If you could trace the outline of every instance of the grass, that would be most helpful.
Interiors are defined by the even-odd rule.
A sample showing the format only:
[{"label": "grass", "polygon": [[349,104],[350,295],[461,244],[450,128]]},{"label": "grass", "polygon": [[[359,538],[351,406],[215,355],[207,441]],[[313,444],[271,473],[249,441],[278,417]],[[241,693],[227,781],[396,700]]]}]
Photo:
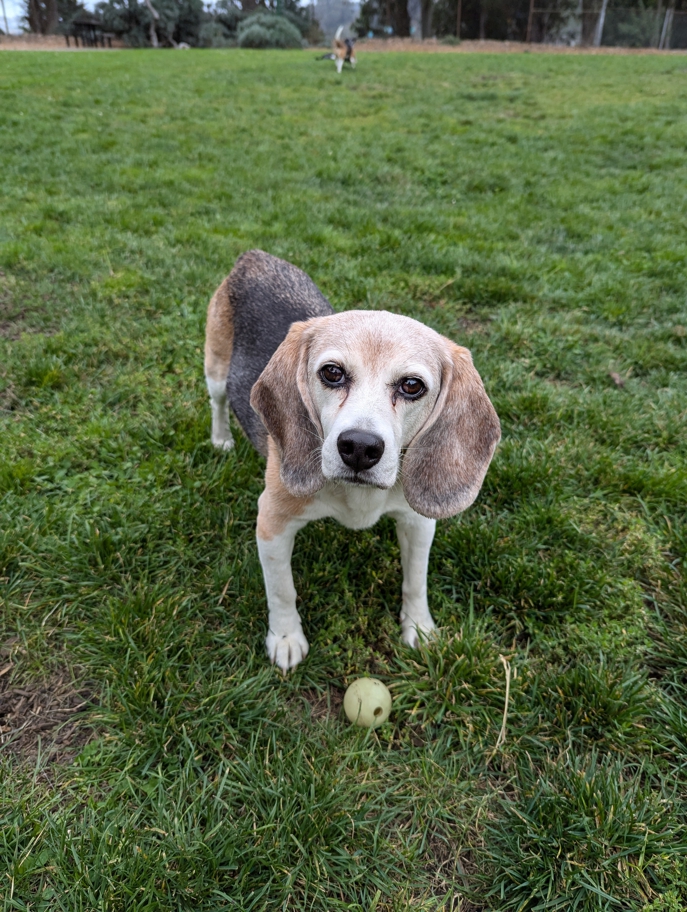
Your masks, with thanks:
[{"label": "grass", "polygon": [[[687,592],[683,575],[686,547],[687,187],[684,57],[366,55],[342,78],[304,52],[143,52],[0,56],[0,656],[0,725],[0,907],[4,910],[406,910],[630,910],[677,912],[687,904]],[[430,566],[430,601],[443,635],[418,653],[401,646],[398,628],[400,558],[390,521],[358,534],[319,522],[300,533],[293,565],[312,653],[293,675],[282,680],[262,654],[267,615],[253,532],[263,464],[243,439],[228,457],[212,450],[201,356],[205,303],[238,254],[255,245],[293,261],[312,275],[337,308],[386,308],[411,315],[469,346],[502,420],[504,437],[477,503],[463,516],[440,524]],[[59,679],[90,695],[76,739],[56,752],[53,731],[20,716],[20,696]],[[341,690],[365,672],[386,680],[395,696],[391,721],[372,734],[350,728],[340,714]],[[505,707],[504,656],[512,668],[506,742],[496,747]]]}]

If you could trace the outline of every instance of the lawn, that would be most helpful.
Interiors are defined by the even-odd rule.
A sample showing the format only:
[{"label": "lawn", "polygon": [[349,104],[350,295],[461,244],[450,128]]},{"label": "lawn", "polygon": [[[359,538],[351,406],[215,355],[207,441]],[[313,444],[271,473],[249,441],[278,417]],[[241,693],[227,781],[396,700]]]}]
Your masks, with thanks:
[{"label": "lawn", "polygon": [[[677,912],[687,905],[687,592],[685,581],[687,474],[687,57],[361,54],[358,69],[341,76],[310,52],[144,52],[0,55],[0,811],[0,909],[108,912],[252,910],[632,910]],[[293,566],[311,655],[291,676],[282,679],[265,657],[266,608],[253,531],[264,463],[243,438],[229,456],[212,450],[202,364],[204,313],[209,296],[241,252],[260,246],[305,268],[337,308],[386,308],[415,317],[470,348],[503,424],[503,438],[477,503],[459,518],[439,523],[430,565],[430,605],[442,632],[437,642],[414,653],[399,642],[400,559],[391,522],[356,534],[324,521],[299,533]],[[346,683],[366,672],[387,682],[395,699],[391,721],[372,733],[350,728],[341,712]],[[499,744],[509,663],[511,672],[505,743]]]}]

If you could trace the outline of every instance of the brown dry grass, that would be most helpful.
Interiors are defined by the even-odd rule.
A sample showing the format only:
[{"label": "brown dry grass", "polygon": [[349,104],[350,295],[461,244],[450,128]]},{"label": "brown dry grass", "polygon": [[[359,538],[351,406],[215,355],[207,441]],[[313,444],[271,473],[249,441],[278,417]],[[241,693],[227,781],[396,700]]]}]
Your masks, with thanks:
[{"label": "brown dry grass", "polygon": [[[686,54],[687,50],[658,50],[653,48],[595,47],[569,47],[560,45],[488,40],[463,40],[460,45],[443,44],[435,38],[422,41],[408,38],[396,38],[392,39],[362,39],[357,46],[357,51],[435,53],[542,53],[608,55],[665,55]],[[0,50],[51,50],[55,51],[80,50],[111,50],[108,48],[74,48],[73,44],[68,49],[64,38],[58,35],[46,36],[28,34],[19,36],[0,36]],[[113,40],[113,50],[125,48],[124,42]]]},{"label": "brown dry grass", "polygon": [[311,711],[311,718],[315,721],[325,721],[341,717],[341,711],[343,706],[344,690],[335,686],[331,685],[325,692],[312,689],[304,691],[302,695],[310,705]]},{"label": "brown dry grass", "polygon": [[464,40],[458,45],[443,44],[436,39],[418,41],[408,38],[397,38],[395,39],[372,39],[361,41],[357,46],[356,51],[409,52],[440,53],[539,53],[613,55],[651,55],[686,54],[687,50],[673,50],[661,51],[651,48],[599,47],[572,47],[560,45],[488,40]]},{"label": "brown dry grass", "polygon": [[[0,36],[0,50],[34,51],[39,50],[59,51],[110,50],[110,48],[85,48],[81,47],[75,48],[72,40],[68,48],[64,36],[58,35],[51,35],[47,36],[30,34],[23,35],[8,35]],[[123,42],[114,39],[112,50],[124,48]]]}]

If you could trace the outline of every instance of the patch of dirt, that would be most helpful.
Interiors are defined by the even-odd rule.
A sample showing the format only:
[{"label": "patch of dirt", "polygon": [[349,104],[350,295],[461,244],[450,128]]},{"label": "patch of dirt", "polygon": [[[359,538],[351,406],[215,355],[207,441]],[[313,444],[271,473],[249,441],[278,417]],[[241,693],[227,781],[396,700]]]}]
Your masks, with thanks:
[{"label": "patch of dirt", "polygon": [[[52,335],[55,329],[37,303],[35,299],[31,299],[17,292],[16,283],[0,269],[0,338],[15,340],[19,339],[23,333],[40,333],[44,335]],[[42,299],[44,305],[50,304],[51,300],[50,295],[44,295]],[[41,325],[33,325],[40,318]]]},{"label": "patch of dirt", "polygon": [[[356,46],[356,52],[373,51],[403,51],[431,53],[527,53],[590,54],[601,55],[610,54],[657,55],[686,54],[686,50],[660,50],[652,48],[595,47],[572,47],[549,44],[486,40],[464,40],[458,45],[443,44],[435,38],[422,41],[409,38],[392,38],[388,39],[362,39]],[[69,48],[62,36],[45,36],[28,34],[0,36],[0,51],[5,50],[97,51],[122,49],[126,46],[120,39],[113,39],[111,48],[75,48],[72,41]]]},{"label": "patch of dirt", "polygon": [[[459,847],[452,844],[432,833],[428,839],[425,855],[425,869],[433,879],[436,895],[442,895],[449,891],[457,875],[460,879],[464,879],[464,871],[459,857],[460,853]],[[448,906],[447,910],[456,911],[465,909],[464,902],[460,897],[455,897],[456,903]]]},{"label": "patch of dirt", "polygon": [[[20,401],[18,396],[16,394],[13,384],[10,382],[5,388],[0,390],[0,411],[5,411],[9,412],[17,409]],[[2,334],[0,330],[0,335]]]},{"label": "patch of dirt", "polygon": [[317,690],[305,690],[302,694],[303,698],[309,703],[311,712],[311,718],[315,721],[325,721],[338,718],[341,714],[343,704],[344,690],[331,685],[325,693]]},{"label": "patch of dirt", "polygon": [[91,689],[75,685],[69,672],[63,668],[54,671],[48,678],[41,681],[23,682],[13,675],[14,663],[3,657],[0,649],[0,750],[10,751],[22,761],[34,762],[40,749],[42,760],[51,764],[68,764],[93,736],[93,730],[83,724],[86,717],[84,711],[92,702],[93,695]]},{"label": "patch of dirt", "polygon": [[390,39],[369,39],[359,42],[356,46],[356,53],[368,51],[396,51],[435,53],[544,53],[567,54],[620,55],[685,55],[687,51],[682,49],[672,50],[660,50],[652,48],[596,47],[572,47],[560,45],[488,40],[464,40],[458,45],[441,44],[436,38],[421,41],[408,38],[392,38]]},{"label": "patch of dirt", "polygon": [[13,340],[19,338],[21,334],[23,320],[26,314],[25,310],[17,310],[15,306],[14,297],[8,280],[4,272],[0,269],[0,338],[7,338]]},{"label": "patch of dirt", "polygon": [[463,316],[459,318],[458,323],[462,331],[470,335],[479,334],[486,334],[490,328],[490,321],[475,319]]},{"label": "patch of dirt", "polygon": [[[449,892],[456,882],[462,883],[463,887],[469,889],[472,875],[477,871],[469,850],[461,849],[460,844],[440,838],[435,834],[430,834],[424,856],[424,868],[434,881],[434,893],[442,896]],[[475,904],[462,895],[453,894],[444,912],[486,912],[485,906]]]},{"label": "patch of dirt", "polygon": [[0,298],[0,337],[12,340],[19,339],[24,331],[22,324],[27,311],[20,311],[10,320],[6,320],[2,319],[2,298]]}]

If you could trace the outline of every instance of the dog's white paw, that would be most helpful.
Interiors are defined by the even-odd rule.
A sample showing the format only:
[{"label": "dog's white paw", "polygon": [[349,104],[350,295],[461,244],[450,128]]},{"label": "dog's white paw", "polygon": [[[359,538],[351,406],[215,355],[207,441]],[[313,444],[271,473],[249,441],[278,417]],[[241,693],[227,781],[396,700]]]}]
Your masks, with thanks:
[{"label": "dog's white paw", "polygon": [[284,674],[295,667],[307,656],[309,649],[309,644],[302,631],[295,631],[289,635],[279,636],[270,631],[266,639],[266,649],[271,662],[279,667]]},{"label": "dog's white paw", "polygon": [[234,441],[232,436],[222,438],[214,436],[212,438],[212,444],[216,449],[227,452],[234,448]]},{"label": "dog's white paw", "polygon": [[416,649],[423,643],[432,639],[436,630],[436,626],[430,616],[421,622],[418,622],[402,616],[401,620],[402,630],[402,640],[412,648]]}]

